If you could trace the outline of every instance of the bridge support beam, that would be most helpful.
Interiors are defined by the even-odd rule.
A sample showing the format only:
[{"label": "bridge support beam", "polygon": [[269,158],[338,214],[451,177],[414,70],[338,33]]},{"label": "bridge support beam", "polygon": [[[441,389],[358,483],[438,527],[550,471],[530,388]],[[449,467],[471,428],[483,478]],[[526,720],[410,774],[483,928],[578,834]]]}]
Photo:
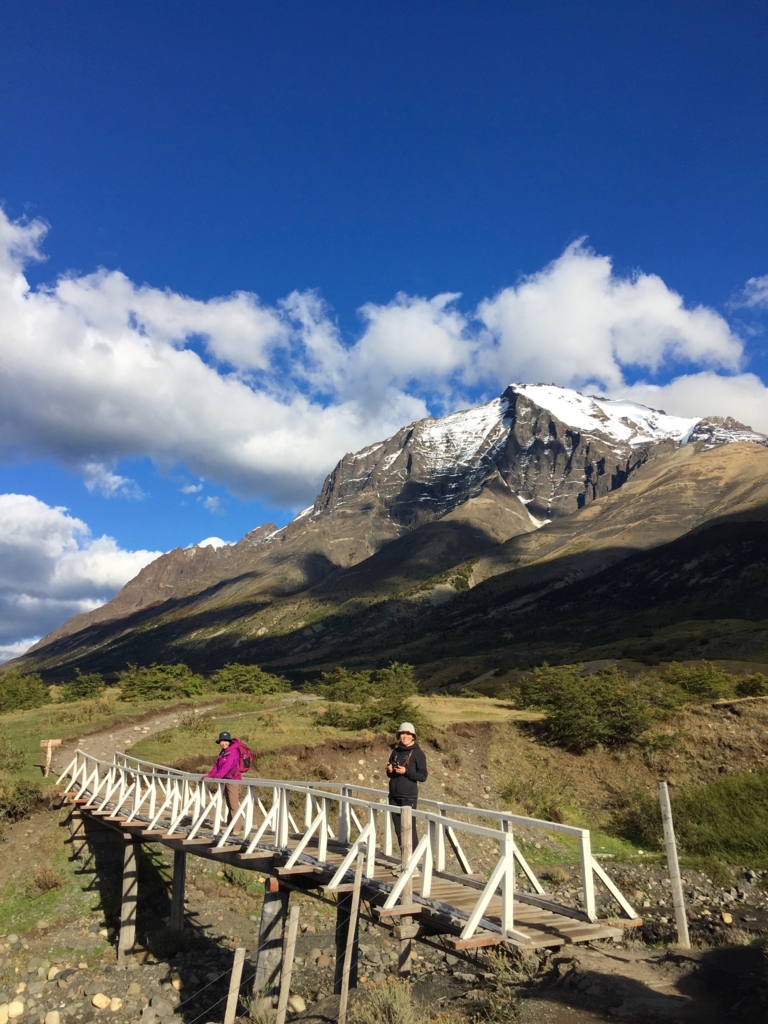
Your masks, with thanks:
[{"label": "bridge support beam", "polygon": [[265,892],[259,931],[259,945],[253,991],[253,997],[257,1009],[262,1010],[274,1008],[277,1004],[286,922],[288,911],[290,891],[280,887],[278,878],[268,878],[265,882]]},{"label": "bridge support beam", "polygon": [[135,941],[138,889],[138,858],[141,846],[139,841],[130,836],[124,836],[124,852],[120,928],[118,944],[118,961],[123,960],[126,953],[133,949]]},{"label": "bridge support beam", "polygon": [[354,936],[349,976],[349,989],[356,988],[358,983],[359,935],[359,912],[352,921],[352,913],[353,893],[339,893],[337,897],[337,905],[335,939],[336,951],[334,985],[334,994],[341,994],[342,980],[346,948],[350,926],[354,928]]},{"label": "bridge support beam", "polygon": [[172,894],[170,925],[172,929],[179,931],[183,930],[185,922],[184,911],[186,874],[186,859],[187,855],[184,850],[174,850],[173,865]]}]

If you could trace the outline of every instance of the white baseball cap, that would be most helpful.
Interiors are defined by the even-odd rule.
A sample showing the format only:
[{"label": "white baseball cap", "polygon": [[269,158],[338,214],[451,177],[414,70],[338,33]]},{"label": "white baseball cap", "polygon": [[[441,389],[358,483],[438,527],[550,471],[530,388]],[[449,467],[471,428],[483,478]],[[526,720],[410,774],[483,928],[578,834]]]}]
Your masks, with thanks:
[{"label": "white baseball cap", "polygon": [[416,732],[415,726],[409,722],[403,722],[397,731],[398,736],[402,733],[409,733],[415,736]]}]

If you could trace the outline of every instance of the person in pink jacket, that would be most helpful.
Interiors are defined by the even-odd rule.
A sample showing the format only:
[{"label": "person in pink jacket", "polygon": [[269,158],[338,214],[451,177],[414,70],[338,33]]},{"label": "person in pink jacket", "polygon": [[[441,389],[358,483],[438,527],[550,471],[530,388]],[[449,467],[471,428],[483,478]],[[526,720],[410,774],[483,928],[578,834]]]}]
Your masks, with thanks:
[{"label": "person in pink jacket", "polygon": [[240,801],[240,787],[233,783],[243,777],[240,771],[240,756],[238,748],[238,740],[232,738],[230,732],[221,732],[216,742],[220,747],[220,751],[213,766],[205,778],[228,780],[224,785],[226,802],[229,810],[230,820],[238,810]]}]

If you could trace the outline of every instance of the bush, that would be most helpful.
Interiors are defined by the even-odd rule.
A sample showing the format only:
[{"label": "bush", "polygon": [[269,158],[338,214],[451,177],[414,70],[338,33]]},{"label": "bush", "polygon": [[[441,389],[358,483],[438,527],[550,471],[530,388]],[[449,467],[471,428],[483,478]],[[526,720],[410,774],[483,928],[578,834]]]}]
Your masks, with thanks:
[{"label": "bush", "polygon": [[768,696],[768,677],[760,673],[743,677],[736,685],[736,694],[741,697],[758,696]]},{"label": "bush", "polygon": [[17,670],[10,670],[0,674],[0,713],[39,707],[50,702],[51,698],[48,688],[37,673],[22,674]]},{"label": "bush", "polygon": [[149,667],[139,667],[130,664],[128,669],[118,674],[121,691],[121,699],[125,701],[168,700],[194,696],[204,693],[206,689],[203,677],[193,673],[183,662],[172,665],[162,665],[154,664]]},{"label": "bush", "polygon": [[373,729],[379,732],[394,732],[404,719],[411,720],[417,728],[425,726],[424,716],[408,703],[408,698],[416,694],[417,689],[411,665],[393,662],[386,668],[370,672],[351,673],[341,667],[330,673],[324,673],[319,684],[315,684],[315,691],[329,698],[333,703],[317,720],[317,724],[352,730]]},{"label": "bush", "polygon": [[0,769],[13,772],[18,771],[23,768],[26,760],[25,752],[20,748],[14,745],[8,737],[4,735],[0,735]]},{"label": "bush", "polygon": [[41,793],[39,785],[24,779],[0,781],[0,817],[14,821],[22,819],[36,807],[41,798]]},{"label": "bush", "polygon": [[368,989],[356,1000],[350,1011],[349,1018],[352,1024],[417,1024],[418,1018],[411,1001],[409,982],[389,980],[381,984]]},{"label": "bush", "polygon": [[360,704],[369,698],[376,696],[377,685],[373,678],[374,674],[370,671],[352,672],[343,667],[338,667],[331,672],[322,673],[320,682],[305,682],[303,689],[307,692],[313,692],[325,697],[329,700]]},{"label": "bush", "polygon": [[522,681],[517,700],[518,706],[539,708],[547,712],[546,729],[555,743],[573,752],[579,753],[598,745],[621,746],[636,741],[652,725],[679,708],[686,699],[680,690],[662,683],[653,673],[632,680],[615,668],[591,675],[582,675],[580,665],[553,666],[543,665]]},{"label": "bush", "polygon": [[[768,768],[757,772],[723,777],[707,785],[687,787],[672,794],[672,807],[676,838],[682,853],[707,857],[723,857],[734,860],[768,856]],[[614,814],[612,829],[619,835],[648,849],[660,848],[664,844],[658,800],[642,793]]]},{"label": "bush", "polygon": [[76,669],[75,679],[62,685],[61,699],[66,702],[71,702],[84,699],[90,699],[97,696],[104,688],[104,678],[98,673],[82,674],[80,670]]},{"label": "bush", "polygon": [[282,677],[271,674],[262,670],[258,665],[228,664],[213,675],[211,679],[212,686],[219,692],[226,693],[232,692],[259,695],[291,691],[291,684]]},{"label": "bush", "polygon": [[735,691],[734,678],[708,661],[702,661],[699,665],[687,667],[675,662],[665,671],[663,678],[665,683],[677,687],[688,695],[713,699],[733,695]]}]

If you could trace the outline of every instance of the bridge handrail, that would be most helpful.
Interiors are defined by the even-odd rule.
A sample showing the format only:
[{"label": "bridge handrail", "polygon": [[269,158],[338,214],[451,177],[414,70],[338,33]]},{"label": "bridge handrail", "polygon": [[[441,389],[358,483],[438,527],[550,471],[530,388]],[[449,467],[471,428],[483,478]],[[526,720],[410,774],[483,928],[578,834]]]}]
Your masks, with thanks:
[{"label": "bridge handrail", "polygon": [[[87,796],[86,806],[96,810],[109,809],[114,817],[147,825],[150,830],[166,829],[166,836],[181,834],[190,841],[200,832],[212,836],[211,846],[239,845],[247,856],[259,848],[287,854],[287,868],[296,865],[313,838],[317,844],[317,859],[326,862],[329,839],[346,851],[327,889],[337,889],[360,850],[365,850],[365,875],[371,879],[377,854],[393,861],[393,833],[401,808],[389,805],[387,792],[351,783],[320,783],[254,778],[239,781],[242,791],[239,809],[225,828],[225,786],[231,782],[173,769],[117,752],[110,763],[79,749],[59,780],[70,778],[63,791],[73,791],[76,798]],[[421,864],[421,901],[430,897],[433,872],[446,873],[446,845],[450,846],[463,876],[472,876],[472,870],[458,835],[470,835],[499,842],[499,858],[471,913],[459,912],[468,919],[461,936],[468,939],[479,926],[499,930],[498,926],[483,917],[498,888],[502,894],[502,934],[520,939],[513,926],[512,896],[516,862],[523,871],[535,893],[524,898],[573,916],[579,912],[553,903],[513,839],[513,826],[519,825],[572,835],[579,839],[584,911],[587,920],[596,921],[594,878],[604,884],[629,918],[636,913],[592,856],[589,830],[488,809],[423,800],[412,815],[425,825],[425,833],[387,899],[385,907],[393,907]],[[304,802],[304,824],[299,828],[293,814],[297,800]],[[456,815],[485,818],[485,823],[461,821]],[[338,835],[334,835],[330,811],[335,806]],[[261,801],[262,790],[271,791],[271,800]],[[376,799],[365,799],[356,793],[372,794]],[[289,840],[298,838],[298,846],[291,848]],[[383,835],[380,842],[378,832],[383,822]]]},{"label": "bridge handrail", "polygon": [[[589,830],[579,827],[487,808],[453,804],[426,798],[419,797],[420,808],[435,808],[441,813],[450,811],[476,817],[490,818],[500,821],[565,834],[580,839],[584,836],[589,836]],[[371,794],[378,798],[388,796],[388,791],[353,783],[339,783],[325,781],[319,783],[309,782],[300,783],[316,790],[331,790],[339,791],[351,789],[357,792]],[[115,759],[120,758],[135,762],[134,769],[174,774],[191,779],[200,779],[200,773],[190,773],[145,761],[129,755],[115,753]],[[241,784],[270,785],[276,780],[261,780],[253,778],[242,778]]]}]

